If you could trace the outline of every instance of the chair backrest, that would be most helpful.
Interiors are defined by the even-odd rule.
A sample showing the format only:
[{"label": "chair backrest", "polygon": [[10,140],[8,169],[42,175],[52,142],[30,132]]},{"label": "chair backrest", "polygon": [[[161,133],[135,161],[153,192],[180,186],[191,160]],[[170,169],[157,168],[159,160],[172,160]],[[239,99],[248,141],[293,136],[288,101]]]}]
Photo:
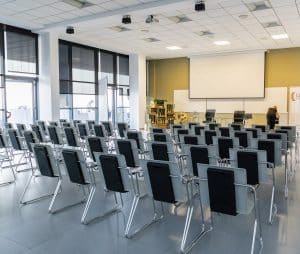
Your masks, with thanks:
[{"label": "chair backrest", "polygon": [[233,148],[234,146],[234,142],[233,138],[220,137],[218,138],[217,139],[217,144],[219,157],[222,159],[229,159],[230,156],[229,153],[230,148]]},{"label": "chair backrest", "polygon": [[97,125],[95,125],[93,126],[95,134],[95,136],[100,137],[105,137],[107,136],[106,133],[105,127],[101,124]]},{"label": "chair backrest", "polygon": [[286,143],[286,147],[291,147],[293,146],[291,142],[287,142],[290,141],[290,134],[291,134],[289,130],[283,129],[277,129],[276,128],[275,133],[279,134],[284,135],[284,137],[286,140],[282,142]]},{"label": "chair backrest", "polygon": [[242,125],[240,124],[231,124],[230,126],[232,127],[234,131],[240,131],[242,129]]},{"label": "chair backrest", "polygon": [[64,164],[68,174],[71,182],[74,183],[82,185],[90,184],[91,180],[88,174],[88,171],[86,167],[84,157],[82,151],[73,149],[62,149],[62,155]]},{"label": "chair backrest", "polygon": [[53,144],[58,145],[62,145],[62,142],[60,137],[59,130],[57,126],[52,126],[50,125],[47,127],[48,131],[49,137]]},{"label": "chair backrest", "polygon": [[25,124],[21,124],[17,123],[16,126],[18,131],[18,135],[21,137],[23,137],[23,133],[26,129],[26,128]]},{"label": "chair backrest", "polygon": [[65,134],[66,138],[67,144],[69,146],[77,147],[79,146],[76,136],[75,131],[73,127],[67,127],[65,128],[64,129]]},{"label": "chair backrest", "polygon": [[279,132],[273,133],[267,133],[266,137],[267,139],[280,140],[282,141],[282,149],[286,150],[288,149],[287,134],[286,132],[285,134],[283,130],[283,133]]},{"label": "chair backrest", "polygon": [[25,141],[28,149],[31,153],[32,151],[33,153],[32,144],[34,144],[38,143],[37,136],[36,138],[35,132],[31,131],[25,131],[23,132]]},{"label": "chair backrest", "polygon": [[194,135],[182,135],[181,138],[181,142],[182,142],[187,145],[201,145],[205,144],[204,136]]},{"label": "chair backrest", "polygon": [[167,135],[169,134],[161,133],[155,133],[151,134],[152,137],[150,138],[154,141],[159,142],[168,142],[168,140]]},{"label": "chair backrest", "polygon": [[0,135],[0,149],[7,148],[7,144],[5,136],[4,136],[2,132]]},{"label": "chair backrest", "polygon": [[280,126],[278,127],[282,130],[286,130],[289,131],[288,136],[288,140],[291,142],[295,142],[296,140],[296,126]]},{"label": "chair backrest", "polygon": [[[257,143],[257,149],[266,151],[267,155],[267,162],[272,163],[275,165],[273,166],[281,165],[281,141],[277,140],[272,140],[268,139],[270,140],[258,140]],[[276,142],[280,142],[276,144]],[[278,153],[279,151],[279,155]]]},{"label": "chair backrest", "polygon": [[222,213],[234,216],[238,214],[249,214],[253,208],[253,200],[250,201],[248,195],[249,191],[248,188],[244,187],[247,183],[246,169],[227,167],[222,167],[202,164],[198,164],[198,171],[200,183],[200,190],[202,203],[204,207],[210,206],[211,210],[220,213]]},{"label": "chair backrest", "polygon": [[105,142],[104,138],[98,137],[89,136],[88,138],[87,136],[87,144],[90,155],[91,158],[95,161],[96,161],[95,154],[96,152],[100,153],[98,152],[104,153],[108,153],[108,149]]},{"label": "chair backrest", "polygon": [[56,177],[60,175],[60,173],[56,163],[54,157],[52,149],[49,145],[41,144],[33,144],[32,147],[34,153],[37,166],[41,174],[41,175],[49,177]]},{"label": "chair backrest", "polygon": [[249,140],[249,136],[247,131],[235,131],[234,133],[234,137],[238,138],[239,142],[239,146],[246,148],[250,145],[248,141]]},{"label": "chair backrest", "polygon": [[37,123],[40,127],[43,132],[45,133],[46,131],[46,126],[45,121],[37,121]]},{"label": "chair backrest", "polygon": [[118,154],[120,154],[124,155],[127,167],[137,167],[140,165],[139,160],[138,153],[138,149],[135,140],[125,139],[116,139],[115,142],[115,146]]},{"label": "chair backrest", "polygon": [[72,123],[73,127],[75,127],[76,128],[78,123],[81,123],[81,120],[73,120]]},{"label": "chair backrest", "polygon": [[179,142],[181,141],[180,136],[183,135],[188,135],[189,133],[189,129],[185,129],[181,128],[183,129],[178,129],[174,132],[176,133],[175,138],[176,141]]},{"label": "chair backrest", "polygon": [[128,169],[127,171],[125,159],[123,155],[113,154],[96,153],[96,157],[97,163],[103,176],[104,180],[107,190],[115,192],[124,193],[129,191],[130,190],[130,186],[128,174]]},{"label": "chair backrest", "polygon": [[193,133],[196,135],[203,135],[204,129],[205,131],[205,126],[193,126]]},{"label": "chair backrest", "polygon": [[255,128],[245,128],[245,131],[253,132],[252,133],[253,138],[258,138],[259,136],[259,130],[261,129]]},{"label": "chair backrest", "polygon": [[175,152],[174,146],[172,142],[157,142],[153,141],[155,142],[149,142],[148,145],[150,156],[150,157],[152,160],[171,161],[176,161]]},{"label": "chair backrest", "polygon": [[62,122],[62,126],[63,128],[70,127],[71,127],[71,123],[67,122]]},{"label": "chair backrest", "polygon": [[143,151],[144,150],[143,145],[143,140],[141,132],[137,131],[127,131],[126,136],[127,134],[127,139],[132,139],[136,141],[137,147],[139,149]]},{"label": "chair backrest", "polygon": [[164,133],[164,129],[162,128],[152,128],[150,131],[150,132],[155,133],[162,133],[160,134]]},{"label": "chair backrest", "polygon": [[144,170],[144,176],[146,188],[148,195],[157,201],[169,203],[174,204],[178,202],[182,202],[186,201],[186,196],[185,185],[182,183],[179,171],[178,164],[173,162],[147,160],[142,161],[142,166]]},{"label": "chair backrest", "polygon": [[197,164],[199,163],[204,164],[210,164],[209,151],[209,150],[208,146],[191,146],[187,149],[189,149],[188,155],[191,162],[192,170],[194,176],[198,176]]},{"label": "chair backrest", "polygon": [[89,135],[88,134],[87,125],[85,123],[79,123],[78,122],[77,127],[79,134],[80,138],[84,138]]},{"label": "chair backrest", "polygon": [[217,136],[217,132],[214,130],[205,130],[204,133],[205,137],[205,141],[206,145],[209,145],[213,144],[213,137],[216,136]]},{"label": "chair backrest", "polygon": [[208,128],[209,126],[209,130],[216,130],[216,129],[219,125],[216,123],[209,123]]},{"label": "chair backrest", "polygon": [[15,129],[8,129],[8,133],[10,140],[11,143],[13,148],[15,149],[13,150],[23,150],[22,147],[20,140],[17,134],[17,130]]},{"label": "chair backrest", "polygon": [[188,124],[188,128],[191,130],[193,127],[194,126],[200,125],[198,124],[200,123],[193,122],[189,122]]},{"label": "chair backrest", "polygon": [[100,123],[104,126],[108,136],[113,136],[113,132],[112,123],[109,121],[103,121]]},{"label": "chair backrest", "polygon": [[[58,122],[56,121],[49,121],[49,126],[59,126]],[[71,127],[69,126],[63,126],[66,127]],[[65,122],[60,122],[63,123],[67,123]]]},{"label": "chair backrest", "polygon": [[253,128],[256,128],[261,130],[261,132],[266,132],[267,128],[267,126],[263,125],[253,125]]},{"label": "chair backrest", "polygon": [[228,127],[219,127],[220,135],[223,137],[230,137],[230,128]]},{"label": "chair backrest", "polygon": [[89,120],[88,119],[87,124],[89,130],[93,130],[93,126],[97,123],[93,120]]},{"label": "chair backrest", "polygon": [[35,132],[35,133],[37,137],[40,142],[44,142],[44,140],[42,132],[39,125],[32,124],[31,127],[32,131]]},{"label": "chair backrest", "polygon": [[123,123],[119,122],[121,123],[117,123],[118,131],[120,137],[123,138],[125,137],[126,132],[128,129],[128,125],[127,123]]}]

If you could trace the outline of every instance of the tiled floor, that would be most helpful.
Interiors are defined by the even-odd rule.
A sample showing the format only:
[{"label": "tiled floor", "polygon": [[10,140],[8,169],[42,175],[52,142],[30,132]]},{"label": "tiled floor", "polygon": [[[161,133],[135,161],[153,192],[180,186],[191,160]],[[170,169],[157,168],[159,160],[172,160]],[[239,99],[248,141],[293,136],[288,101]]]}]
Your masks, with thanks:
[{"label": "tiled floor", "polygon": [[[141,253],[146,254],[179,253],[179,246],[184,224],[185,207],[181,207],[176,211],[177,215],[170,214],[161,222],[154,225],[131,240],[124,238],[124,224],[127,217],[131,199],[130,195],[125,196],[125,204],[124,213],[119,213],[87,226],[80,224],[80,220],[83,209],[83,205],[72,208],[53,215],[48,214],[49,198],[24,207],[19,204],[19,198],[30,173],[19,173],[17,182],[8,186],[0,187],[0,254],[7,254],[90,254],[126,254]],[[263,225],[264,248],[262,253],[275,254],[300,254],[300,190],[299,186],[300,180],[300,172],[297,172],[296,177],[290,184],[289,198],[285,201],[283,191],[283,170],[277,170],[277,190],[275,199],[278,207],[278,214],[273,225],[266,224],[268,213],[268,205],[271,190],[270,186],[262,186],[259,193]],[[250,253],[251,235],[253,224],[253,215],[232,217],[214,214],[214,230],[208,234],[193,248],[192,253],[215,254],[233,254]],[[62,201],[69,203],[80,198],[80,192],[68,184],[59,198],[58,207]],[[108,208],[110,203],[104,197],[103,188],[98,188],[98,195],[94,198],[98,202],[92,209],[95,214]],[[151,201],[146,198],[140,208],[137,221],[142,222],[151,216]],[[53,189],[53,185],[39,179],[31,190],[30,195],[34,195],[40,191]],[[198,211],[196,211],[196,217],[192,224],[192,231],[196,231],[200,228]],[[0,176],[2,180],[5,174]]]}]

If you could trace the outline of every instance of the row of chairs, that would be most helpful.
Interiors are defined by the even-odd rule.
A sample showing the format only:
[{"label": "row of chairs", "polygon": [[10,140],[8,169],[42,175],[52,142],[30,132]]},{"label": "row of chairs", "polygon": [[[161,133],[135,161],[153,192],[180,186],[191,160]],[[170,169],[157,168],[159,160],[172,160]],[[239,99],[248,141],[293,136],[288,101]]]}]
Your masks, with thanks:
[{"label": "row of chairs", "polygon": [[[127,130],[124,137],[97,137],[94,132],[80,136],[79,128],[65,127],[63,139],[68,146],[61,144],[58,150],[52,143],[45,144],[35,137],[34,131],[24,131],[24,141],[18,136],[16,130],[11,129],[7,130],[12,146],[14,138],[22,144],[28,143],[25,158],[36,161],[37,168],[33,170],[32,178],[38,175],[58,179],[48,211],[52,213],[58,212],[54,207],[57,197],[62,190],[63,169],[66,169],[70,181],[82,187],[84,193],[88,192],[81,222],[87,224],[87,217],[96,189],[100,184],[95,180],[100,175],[104,182],[104,189],[114,194],[116,205],[104,215],[118,211],[122,208],[123,202],[122,195],[128,192],[133,193],[134,197],[125,230],[125,236],[130,238],[146,227],[163,218],[164,212],[163,206],[158,210],[156,202],[172,204],[176,207],[180,204],[185,204],[187,208],[186,219],[180,250],[184,253],[189,251],[203,235],[212,230],[212,224],[207,226],[204,219],[204,207],[210,207],[211,211],[233,215],[244,214],[254,211],[255,217],[251,253],[254,253],[255,241],[257,234],[262,247],[262,241],[259,214],[256,191],[259,185],[267,182],[268,176],[267,172],[272,171],[272,191],[270,201],[270,209],[269,222],[271,223],[276,213],[276,207],[274,203],[275,177],[274,169],[281,164],[282,140],[270,139],[249,139],[251,146],[241,146],[239,138],[234,135],[223,137],[219,135],[213,136],[212,144],[205,144],[202,139],[207,127],[200,134],[192,135],[171,130],[171,135],[164,130],[151,130],[149,136],[150,140],[145,143],[140,132]],[[134,218],[137,212],[137,207],[144,195],[141,191],[141,185],[145,185],[146,194],[153,199],[153,218],[141,228],[133,231]],[[187,240],[195,207],[195,200],[199,200],[201,213],[199,234],[187,244]],[[21,198],[21,203],[28,204],[46,196],[24,201],[31,180],[30,178]],[[165,140],[154,140],[157,134],[166,136]],[[14,147],[8,150],[8,154],[18,152]],[[253,203],[249,199],[248,194],[253,194]],[[80,143],[70,142],[71,139],[80,141]],[[197,136],[197,144],[193,141],[193,137]],[[49,125],[47,133],[50,137]],[[214,130],[219,132],[220,127]],[[31,141],[27,136],[31,135]],[[130,136],[131,132],[136,135]]]}]

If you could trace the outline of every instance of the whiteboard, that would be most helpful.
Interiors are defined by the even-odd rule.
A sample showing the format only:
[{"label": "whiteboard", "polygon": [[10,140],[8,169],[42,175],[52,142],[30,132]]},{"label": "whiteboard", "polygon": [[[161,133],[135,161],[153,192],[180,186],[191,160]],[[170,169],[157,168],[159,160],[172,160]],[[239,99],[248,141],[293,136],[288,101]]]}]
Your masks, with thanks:
[{"label": "whiteboard", "polygon": [[264,51],[250,51],[252,52],[230,53],[214,55],[194,56],[190,57],[190,98],[194,98],[203,99],[208,98],[212,99],[231,98],[238,98],[242,99],[247,98],[264,98],[265,55]]},{"label": "whiteboard", "polygon": [[187,90],[174,90],[174,96],[175,112],[205,112],[206,110],[206,101],[202,99],[203,100],[197,99],[193,100],[189,99],[189,91]]},{"label": "whiteboard", "polygon": [[245,111],[249,113],[266,113],[269,107],[275,106],[276,104],[279,113],[287,113],[287,100],[288,102],[287,93],[287,87],[275,87],[273,88],[266,88],[265,91],[265,98],[261,99],[257,99],[245,100]]},{"label": "whiteboard", "polygon": [[175,112],[204,112],[208,109],[216,109],[216,113],[232,113],[236,110],[244,110],[248,113],[260,113],[265,114],[269,107],[276,105],[279,113],[287,113],[287,87],[276,87],[272,88],[265,88],[265,98],[259,99],[189,99],[189,90],[174,90],[174,96]]}]

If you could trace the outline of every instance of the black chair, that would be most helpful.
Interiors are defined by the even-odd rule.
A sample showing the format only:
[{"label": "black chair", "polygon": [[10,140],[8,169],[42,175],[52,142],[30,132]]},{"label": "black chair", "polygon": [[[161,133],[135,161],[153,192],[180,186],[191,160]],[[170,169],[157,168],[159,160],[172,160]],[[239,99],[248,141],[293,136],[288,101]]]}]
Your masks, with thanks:
[{"label": "black chair", "polygon": [[188,128],[191,130],[193,127],[194,126],[198,126],[199,124],[200,123],[193,122],[189,122],[188,124]]},{"label": "black chair", "polygon": [[46,126],[45,121],[37,121],[37,123],[40,127],[43,133],[45,134],[46,132]]},{"label": "black chair", "polygon": [[75,147],[80,147],[80,144],[76,135],[75,129],[72,127],[67,127],[65,128],[64,129],[65,135],[67,143],[68,146]]},{"label": "black chair", "polygon": [[88,132],[87,125],[83,123],[78,123],[77,126],[78,132],[81,139],[83,139],[89,135]]},{"label": "black chair", "polygon": [[248,131],[252,133],[252,137],[256,139],[257,138],[259,137],[259,129],[257,128],[245,128],[245,131]]},{"label": "black chair", "polygon": [[195,135],[184,135],[180,137],[183,139],[181,141],[186,145],[201,145],[205,144],[204,138],[203,136]]},{"label": "black chair", "polygon": [[223,137],[230,137],[230,128],[228,127],[219,127],[220,135]]},{"label": "black chair", "polygon": [[113,130],[112,123],[109,121],[102,121],[101,123],[105,128],[106,132],[109,137],[114,136],[114,132]]},{"label": "black chair", "polygon": [[175,140],[177,143],[181,143],[181,136],[186,135],[188,135],[190,131],[188,130],[190,129],[185,129],[181,128],[183,129],[178,129],[174,132],[176,133],[175,136]]},{"label": "black chair", "polygon": [[231,124],[230,127],[233,127],[231,128],[235,131],[241,131],[242,127],[242,124]]},{"label": "black chair", "polygon": [[[55,159],[51,148],[49,145],[41,144],[32,144],[32,149],[34,153],[35,161],[36,159],[37,168],[39,171],[39,175],[32,173],[25,187],[20,199],[20,203],[24,205],[30,204],[41,200],[45,198],[50,197],[59,191],[61,183],[61,175]],[[49,194],[44,194],[34,198],[24,201],[25,197],[28,191],[30,186],[33,182],[33,181],[36,177],[40,177],[54,179],[58,181],[54,192]],[[50,209],[52,202],[53,201],[51,201],[49,209]]]},{"label": "black chair", "polygon": [[204,129],[205,131],[205,126],[193,126],[193,131],[195,135],[203,135]]},{"label": "black chair", "polygon": [[128,130],[126,134],[127,135],[127,139],[132,139],[136,141],[137,147],[139,151],[140,154],[143,154],[147,152],[145,149],[144,144],[144,140],[141,132],[139,131]]},{"label": "black chair", "polygon": [[152,128],[151,130],[150,128],[150,133],[162,133],[160,134],[164,133],[164,129],[162,128]]},{"label": "black chair", "polygon": [[267,130],[267,126],[265,125],[253,125],[253,128],[256,128],[261,130],[261,132],[266,132]]},{"label": "black chair", "polygon": [[125,138],[126,133],[128,129],[128,124],[126,123],[117,123],[118,132],[120,137],[123,138]]},{"label": "black chair", "polygon": [[95,155],[96,151],[98,154],[99,152],[104,153],[108,153],[108,148],[106,144],[106,142],[104,138],[98,137],[89,136],[86,140],[87,140],[87,144],[90,155],[94,162],[96,161]]},{"label": "black chair", "polygon": [[208,128],[209,126],[209,130],[216,130],[219,126],[219,124],[215,123],[209,123]]},{"label": "black chair", "polygon": [[18,136],[23,137],[23,133],[26,129],[26,128],[25,124],[23,124],[17,123],[16,125],[18,132]]},{"label": "black chair", "polygon": [[216,139],[217,141],[217,147],[218,155],[222,161],[223,159],[225,163],[230,157],[229,150],[234,147],[234,139],[232,138],[220,137]]},{"label": "black chair", "polygon": [[88,120],[87,123],[88,128],[90,131],[93,130],[93,126],[97,123],[93,120]]},{"label": "black chair", "polygon": [[[192,248],[200,239],[207,232],[204,228],[204,222],[203,213],[201,213],[202,219],[201,224],[197,227],[202,229],[196,235],[191,242],[187,244],[187,237],[190,230],[191,221],[194,211],[194,207],[193,196],[189,194],[190,190],[190,184],[181,177],[179,168],[177,164],[172,162],[161,161],[145,160],[143,164],[145,183],[148,195],[153,199],[153,211],[154,215],[150,222],[134,232],[130,234],[132,225],[132,219],[137,212],[137,208],[140,198],[139,196],[135,196],[133,202],[130,215],[128,221],[125,232],[125,237],[130,238],[154,223],[160,220],[164,217],[163,203],[171,204],[175,205],[179,203],[187,205],[186,220],[183,235],[181,242],[180,249],[181,253],[188,253]],[[161,203],[161,216],[156,209],[156,202]]]},{"label": "black chair", "polygon": [[174,146],[172,142],[157,142],[153,141],[155,142],[150,142],[148,143],[150,158],[153,160],[168,161],[172,162],[176,162],[176,157],[175,150]]},{"label": "black chair", "polygon": [[62,127],[64,128],[71,127],[71,123],[67,122],[62,122]]},{"label": "black chair", "polygon": [[250,138],[249,139],[248,132],[246,131],[235,131],[234,133],[234,137],[238,138],[239,142],[239,146],[245,148],[249,147],[250,146],[249,142]]},{"label": "black chair", "polygon": [[50,140],[54,145],[58,145],[59,146],[63,145],[63,142],[61,137],[60,130],[57,126],[52,126],[50,125],[47,127]]},{"label": "black chair", "polygon": [[137,146],[136,141],[132,139],[116,139],[115,142],[115,146],[117,154],[120,154],[124,156],[125,157],[126,165],[129,168],[136,168],[140,167],[139,152]]},{"label": "black chair", "polygon": [[[58,128],[59,125],[57,121],[49,121],[49,126],[57,126]],[[69,126],[64,126],[67,127],[71,127]],[[67,122],[63,122],[61,123],[65,123]]]},{"label": "black chair", "polygon": [[[253,226],[252,242],[251,247],[251,254],[253,254],[256,250],[255,246],[257,233],[261,251],[263,244],[260,216],[257,199],[256,190],[253,186],[247,184],[246,171],[245,169],[223,167],[199,164],[198,169],[199,180],[200,182],[199,187],[201,195],[200,197],[204,207],[209,207],[211,212],[210,216],[212,221],[213,212],[232,216],[236,216],[239,214],[249,214],[253,209],[255,218]],[[254,207],[249,199],[249,195],[253,197]]]},{"label": "black chair", "polygon": [[[0,186],[2,186],[10,184],[15,182],[16,180],[16,178],[14,170],[12,164],[12,159],[9,154],[8,150],[9,148],[7,144],[7,141],[4,135],[1,132],[0,137],[0,149],[1,153],[2,151],[4,152],[0,154],[0,170],[2,171],[5,169],[9,169],[11,170],[12,178],[9,180],[0,182]],[[8,163],[8,166],[3,164],[5,164]]]},{"label": "black chair", "polygon": [[41,142],[45,142],[45,139],[43,134],[39,125],[32,124],[31,127],[32,130],[36,135],[40,143]]},{"label": "black chair", "polygon": [[95,136],[100,137],[107,138],[107,134],[105,128],[102,124],[98,124],[100,125],[95,125],[93,126],[94,130]]},{"label": "black chair", "polygon": [[217,136],[217,132],[213,130],[206,130],[204,131],[205,141],[206,145],[209,145],[213,144],[213,137],[216,136]]}]

